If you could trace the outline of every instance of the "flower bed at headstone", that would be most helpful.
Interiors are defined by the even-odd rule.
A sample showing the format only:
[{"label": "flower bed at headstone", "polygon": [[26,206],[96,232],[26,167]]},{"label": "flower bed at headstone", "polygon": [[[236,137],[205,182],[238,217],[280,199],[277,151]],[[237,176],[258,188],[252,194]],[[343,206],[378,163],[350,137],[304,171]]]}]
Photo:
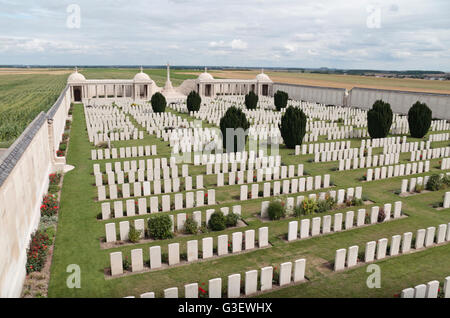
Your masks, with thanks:
[{"label": "flower bed at headstone", "polygon": [[57,196],[52,194],[47,194],[43,199],[42,204],[40,208],[41,214],[41,216],[52,216],[56,214],[57,214],[59,207]]},{"label": "flower bed at headstone", "polygon": [[43,267],[45,263],[48,249],[52,242],[48,235],[45,231],[36,231],[31,237],[31,241],[29,249],[27,251],[27,260],[26,269],[27,273],[36,271],[40,271]]}]

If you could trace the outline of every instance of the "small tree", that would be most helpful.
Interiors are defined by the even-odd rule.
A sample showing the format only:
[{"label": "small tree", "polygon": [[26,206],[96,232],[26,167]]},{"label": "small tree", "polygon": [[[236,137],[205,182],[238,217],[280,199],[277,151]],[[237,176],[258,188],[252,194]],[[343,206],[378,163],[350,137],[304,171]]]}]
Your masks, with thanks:
[{"label": "small tree", "polygon": [[238,215],[232,212],[231,212],[225,217],[226,225],[227,227],[231,227],[236,226],[238,221],[239,217]]},{"label": "small tree", "polygon": [[186,233],[189,234],[196,234],[198,231],[198,225],[196,220],[192,217],[188,217],[185,222],[184,227]]},{"label": "small tree", "polygon": [[284,142],[287,148],[293,149],[297,145],[301,145],[306,131],[306,126],[307,120],[306,116],[302,110],[293,106],[289,106],[286,111],[283,115],[281,119],[281,123],[279,125],[280,132]]},{"label": "small tree", "polygon": [[431,126],[432,116],[432,112],[430,108],[424,103],[418,101],[409,109],[408,116],[408,120],[411,137],[418,138],[423,138],[426,134]]},{"label": "small tree", "polygon": [[220,231],[225,229],[226,227],[226,222],[225,217],[221,211],[217,211],[213,213],[212,213],[209,220],[208,225],[209,228],[214,231]]},{"label": "small tree", "polygon": [[134,225],[130,225],[128,236],[130,242],[135,243],[139,242],[139,241],[141,237],[142,232],[141,230],[137,230]]},{"label": "small tree", "polygon": [[270,202],[268,208],[268,215],[270,220],[278,220],[285,216],[286,214],[286,210],[283,203],[281,201],[277,200]]},{"label": "small tree", "polygon": [[245,104],[247,109],[256,109],[257,107],[258,100],[258,96],[252,91],[251,91],[246,95],[245,96]]},{"label": "small tree", "polygon": [[279,111],[287,106],[288,98],[289,98],[287,93],[283,91],[279,91],[279,89],[274,95],[274,103],[277,110],[278,111]]},{"label": "small tree", "polygon": [[[245,147],[247,136],[245,132],[249,127],[250,125],[241,109],[232,106],[226,111],[225,115],[221,118],[220,123],[220,129],[222,134],[223,148],[227,150],[227,151],[231,150],[235,152],[242,151]],[[241,127],[244,133],[243,135],[241,130],[241,132],[235,130]],[[229,149],[232,145],[234,149]],[[228,141],[228,138],[232,138],[233,139]],[[227,148],[227,142],[230,144]]]},{"label": "small tree", "polygon": [[387,136],[389,132],[390,128],[392,124],[393,116],[392,110],[389,103],[387,103],[381,100],[377,100],[373,105],[372,109],[368,111],[367,115],[368,127],[368,131],[371,138],[383,138]]},{"label": "small tree", "polygon": [[172,228],[172,221],[170,217],[168,215],[164,214],[159,214],[161,215],[155,215],[150,217],[148,221],[148,236],[154,239],[168,239],[173,237]]},{"label": "small tree", "polygon": [[152,108],[154,113],[164,112],[166,107],[166,100],[165,98],[161,93],[157,92],[152,96],[151,101]]},{"label": "small tree", "polygon": [[200,108],[201,102],[201,98],[199,94],[195,91],[194,90],[190,92],[187,98],[187,108],[189,112],[194,112],[199,110]]}]

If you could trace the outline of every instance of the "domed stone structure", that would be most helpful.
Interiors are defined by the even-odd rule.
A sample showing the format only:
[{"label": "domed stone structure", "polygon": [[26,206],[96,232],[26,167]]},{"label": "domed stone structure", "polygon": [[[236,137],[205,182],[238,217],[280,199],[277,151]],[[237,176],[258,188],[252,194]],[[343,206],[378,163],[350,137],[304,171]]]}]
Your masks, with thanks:
[{"label": "domed stone structure", "polygon": [[272,81],[264,72],[264,70],[262,70],[262,72],[256,76],[256,80],[259,82],[265,82],[272,83]]},{"label": "domed stone structure", "polygon": [[76,66],[75,71],[75,72],[70,75],[68,79],[68,82],[72,82],[70,83],[77,82],[82,82],[86,81],[86,78],[80,73],[78,73],[78,70]]},{"label": "domed stone structure", "polygon": [[133,79],[135,83],[136,82],[152,82],[151,78],[145,73],[144,74],[143,69],[141,66],[140,72],[135,75]]},{"label": "domed stone structure", "polygon": [[207,68],[205,68],[205,72],[201,73],[198,77],[198,80],[201,81],[210,81],[214,80],[214,77],[210,74],[207,72]]}]

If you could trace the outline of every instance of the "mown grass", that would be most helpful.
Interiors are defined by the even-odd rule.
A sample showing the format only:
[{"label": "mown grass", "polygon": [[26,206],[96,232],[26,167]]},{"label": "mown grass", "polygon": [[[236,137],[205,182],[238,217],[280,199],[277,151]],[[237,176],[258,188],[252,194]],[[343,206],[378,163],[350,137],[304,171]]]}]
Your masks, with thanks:
[{"label": "mown grass", "polygon": [[[450,209],[438,211],[430,207],[433,203],[442,201],[444,191],[431,192],[405,198],[401,198],[393,192],[400,188],[402,177],[364,183],[357,181],[366,171],[362,169],[340,172],[331,170],[338,163],[309,163],[310,156],[294,156],[292,150],[281,147],[280,152],[284,164],[304,163],[306,171],[313,175],[329,173],[337,188],[345,188],[363,184],[363,194],[378,205],[399,200],[403,201],[403,212],[409,216],[403,219],[310,239],[287,243],[280,238],[287,232],[287,223],[293,218],[263,223],[255,214],[259,213],[262,199],[239,201],[236,197],[239,193],[239,186],[230,186],[217,189],[216,198],[227,205],[241,204],[243,217],[248,226],[238,230],[256,229],[262,226],[269,226],[269,240],[273,247],[248,252],[243,256],[235,255],[157,271],[132,275],[120,278],[105,278],[104,269],[109,267],[109,252],[118,251],[129,256],[132,248],[143,248],[144,260],[148,260],[148,247],[159,244],[166,253],[168,243],[180,242],[180,250],[184,251],[188,240],[229,233],[237,230],[228,230],[194,236],[179,236],[172,239],[105,249],[100,249],[100,238],[105,236],[104,227],[105,223],[148,217],[148,215],[100,221],[95,216],[101,211],[100,203],[95,201],[97,189],[93,186],[92,163],[107,161],[90,161],[91,146],[88,141],[82,105],[77,105],[74,112],[67,163],[75,166],[74,170],[66,174],[62,191],[58,230],[56,237],[49,290],[49,297],[120,297],[154,291],[160,298],[165,288],[178,286],[182,297],[184,284],[196,282],[201,283],[222,276],[224,285],[228,275],[271,265],[278,265],[283,262],[306,258],[308,282],[260,295],[267,297],[392,297],[404,288],[435,279],[441,280],[449,275],[450,245],[432,248],[425,251],[393,258],[378,262],[382,270],[381,289],[369,289],[365,283],[370,273],[366,273],[365,266],[338,273],[332,271],[330,265],[337,249],[357,245],[363,250],[366,242],[406,232],[450,222]],[[159,156],[170,157],[170,149],[167,143],[146,134],[143,141],[115,142],[113,146],[157,144]],[[70,289],[66,287],[66,267],[70,264],[78,264],[81,268],[81,289]],[[190,175],[204,174],[206,168],[190,165]],[[207,176],[205,180],[205,186],[214,188],[215,178]],[[168,213],[174,215],[198,210],[205,211],[206,207]],[[438,160],[432,160],[430,173],[438,171]],[[354,207],[332,212],[356,211],[359,207]],[[433,143],[434,147],[447,145],[449,143]],[[352,147],[358,146],[360,141],[352,140]],[[402,154],[402,162],[406,161],[408,156]]]}]

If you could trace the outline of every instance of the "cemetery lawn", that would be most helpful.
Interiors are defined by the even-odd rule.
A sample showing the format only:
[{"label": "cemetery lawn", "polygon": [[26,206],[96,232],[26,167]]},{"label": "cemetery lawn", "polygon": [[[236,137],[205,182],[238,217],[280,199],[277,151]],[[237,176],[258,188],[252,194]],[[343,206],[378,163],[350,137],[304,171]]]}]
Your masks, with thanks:
[{"label": "cemetery lawn", "polygon": [[[310,163],[311,155],[293,156],[293,150],[281,148],[282,161],[285,165],[303,163],[307,173],[314,175],[329,173],[338,190],[362,185],[364,197],[381,206],[385,203],[403,202],[403,211],[408,217],[384,223],[289,243],[283,240],[288,224],[293,218],[262,222],[258,216],[262,199],[239,201],[239,185],[216,188],[216,199],[223,206],[242,205],[242,215],[247,226],[237,230],[257,229],[263,226],[269,226],[269,241],[273,247],[246,252],[245,256],[238,255],[227,256],[161,270],[113,278],[104,274],[104,270],[109,267],[109,254],[118,250],[129,257],[132,248],[143,248],[144,262],[148,261],[149,246],[160,245],[163,252],[167,252],[167,245],[174,242],[180,242],[180,251],[185,251],[187,240],[232,233],[238,229],[231,229],[199,235],[179,236],[169,240],[140,243],[106,249],[100,248],[100,238],[105,236],[105,223],[136,219],[144,216],[127,217],[102,221],[96,218],[101,209],[94,184],[93,163],[108,162],[90,160],[91,145],[88,140],[84,115],[81,103],[74,107],[67,163],[76,167],[65,175],[61,198],[60,212],[52,263],[48,297],[111,297],[138,296],[143,293],[153,291],[157,297],[161,297],[165,288],[179,287],[180,298],[184,296],[184,285],[195,282],[206,285],[209,279],[222,277],[224,287],[227,275],[240,273],[243,280],[244,272],[270,265],[278,267],[282,263],[305,257],[307,282],[274,290],[263,294],[258,297],[393,297],[403,289],[434,280],[442,281],[449,274],[450,244],[376,262],[381,268],[381,288],[370,289],[365,285],[370,273],[366,273],[367,265],[337,273],[333,272],[331,266],[337,249],[358,245],[362,252],[367,242],[411,231],[415,233],[418,229],[450,222],[450,209],[439,211],[431,207],[434,203],[441,202],[445,191],[429,192],[401,199],[394,191],[400,189],[401,177],[363,183],[359,181],[366,169],[341,172],[331,170],[338,163]],[[145,133],[144,140],[121,142],[112,142],[115,147],[156,144],[159,157],[170,157],[170,149],[167,143]],[[79,264],[81,271],[81,288],[68,289],[66,282],[69,275],[65,270],[69,264]],[[191,165],[188,172],[193,176],[205,172],[206,167],[195,167]],[[214,177],[204,176],[204,186],[211,188],[216,181]],[[351,210],[355,211],[361,207],[351,207],[323,214],[344,213]],[[431,160],[430,170],[438,174],[438,160]],[[168,213],[173,214],[207,209],[203,207]],[[352,147],[358,146],[360,141],[352,139]],[[433,147],[444,146],[445,143],[433,143]],[[407,155],[400,157],[404,163]],[[371,205],[363,207],[369,209]]]}]

